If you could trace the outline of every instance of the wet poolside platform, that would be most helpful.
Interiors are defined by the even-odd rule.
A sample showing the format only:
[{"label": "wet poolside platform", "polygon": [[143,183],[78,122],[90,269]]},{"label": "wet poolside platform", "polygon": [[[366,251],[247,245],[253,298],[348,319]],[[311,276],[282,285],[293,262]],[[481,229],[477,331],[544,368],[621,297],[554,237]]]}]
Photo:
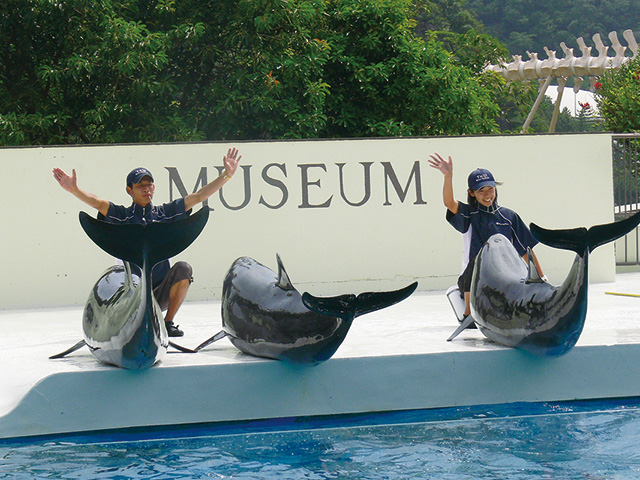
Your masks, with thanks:
[{"label": "wet poolside platform", "polygon": [[[193,355],[170,352],[162,362],[145,371],[128,371],[98,363],[86,347],[61,360],[48,360],[49,356],[68,348],[81,338],[82,307],[7,311],[0,311],[0,438],[141,427],[346,414],[474,405],[640,396],[640,298],[609,295],[604,292],[640,294],[640,273],[617,274],[615,283],[590,284],[587,323],[576,348],[560,358],[539,358],[489,342],[478,330],[467,330],[452,342],[445,342],[457,325],[444,291],[418,292],[398,305],[357,318],[345,340],[332,359],[315,367],[301,367],[241,354],[226,338]],[[186,335],[175,342],[192,348],[220,330],[220,302],[186,302],[177,320]]]}]

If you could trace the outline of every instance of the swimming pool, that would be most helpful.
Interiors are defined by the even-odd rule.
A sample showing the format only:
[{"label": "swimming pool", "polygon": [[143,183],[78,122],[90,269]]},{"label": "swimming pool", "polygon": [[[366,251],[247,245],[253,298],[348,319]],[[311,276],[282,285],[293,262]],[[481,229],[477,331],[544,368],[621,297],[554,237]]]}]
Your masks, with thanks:
[{"label": "swimming pool", "polygon": [[141,430],[0,442],[0,478],[77,478],[81,479],[158,478],[279,479],[502,479],[627,479],[640,478],[640,398],[618,400],[484,406],[314,419],[295,419],[145,431]]}]

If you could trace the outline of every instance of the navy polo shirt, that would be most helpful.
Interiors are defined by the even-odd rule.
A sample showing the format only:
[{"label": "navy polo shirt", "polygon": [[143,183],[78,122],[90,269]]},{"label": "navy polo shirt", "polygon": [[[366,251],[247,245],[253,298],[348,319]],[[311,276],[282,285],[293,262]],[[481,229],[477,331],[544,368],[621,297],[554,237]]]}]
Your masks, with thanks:
[{"label": "navy polo shirt", "polygon": [[[99,212],[97,218],[100,220],[115,224],[138,224],[145,225],[156,222],[171,222],[188,216],[190,212],[185,212],[185,207],[184,198],[180,198],[171,202],[157,206],[150,204],[145,207],[140,206],[135,203],[128,207],[120,205],[116,205],[111,202],[106,217]],[[170,269],[170,264],[169,260],[164,260],[153,267],[152,272],[153,288],[160,284]],[[141,270],[133,268],[133,270],[139,275]]]},{"label": "navy polo shirt", "polygon": [[481,205],[471,206],[459,201],[458,213],[454,215],[449,209],[446,213],[447,221],[457,230],[465,235],[465,258],[463,258],[463,267],[478,254],[483,245],[494,234],[501,234],[511,241],[517,252],[522,256],[527,253],[527,247],[533,248],[538,242],[516,212],[507,208],[499,206],[496,202],[488,208]]}]

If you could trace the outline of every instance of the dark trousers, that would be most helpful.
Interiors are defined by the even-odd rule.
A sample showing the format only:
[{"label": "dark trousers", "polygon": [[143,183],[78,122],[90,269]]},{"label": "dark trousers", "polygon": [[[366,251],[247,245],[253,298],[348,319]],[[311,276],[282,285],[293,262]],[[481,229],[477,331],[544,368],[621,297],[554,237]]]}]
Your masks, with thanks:
[{"label": "dark trousers", "polygon": [[472,279],[473,271],[475,263],[475,257],[470,260],[463,273],[459,276],[457,284],[459,289],[462,293],[470,292],[471,283]]},{"label": "dark trousers", "polygon": [[169,305],[169,296],[171,287],[180,281],[187,279],[192,283],[193,282],[192,271],[192,267],[187,262],[179,261],[173,265],[160,284],[153,289],[154,295],[163,312],[167,310]]}]

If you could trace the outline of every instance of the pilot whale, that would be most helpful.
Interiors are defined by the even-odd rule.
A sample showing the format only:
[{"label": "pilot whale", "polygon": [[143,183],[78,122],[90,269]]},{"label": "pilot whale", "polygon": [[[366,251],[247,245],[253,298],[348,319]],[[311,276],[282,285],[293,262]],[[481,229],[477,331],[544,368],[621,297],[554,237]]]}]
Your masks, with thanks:
[{"label": "pilot whale", "polygon": [[[156,263],[179,254],[195,240],[204,228],[208,219],[208,209],[204,208],[187,218],[168,223],[134,224],[117,225],[95,219],[84,212],[80,212],[80,222],[87,235],[107,253],[123,260],[124,266],[113,265],[103,273],[91,291],[83,312],[83,324],[84,339],[65,351],[49,358],[61,358],[86,345],[99,361],[129,369],[147,369],[163,357],[167,350],[169,343],[162,312],[153,294],[151,270]],[[141,276],[132,273],[129,263],[140,266]]]},{"label": "pilot whale", "polygon": [[329,298],[314,297],[308,293],[301,294],[292,284],[279,256],[277,255],[278,273],[248,257],[240,257],[233,263],[224,280],[221,303],[222,331],[192,350],[183,347],[183,351],[196,352],[221,338],[228,337],[234,346],[243,352],[255,356],[280,360],[298,364],[317,364],[331,358],[345,338],[355,317],[390,306],[407,298],[417,288],[417,282],[397,291],[363,293],[359,295],[345,295]]},{"label": "pilot whale", "polygon": [[527,266],[508,239],[500,234],[492,236],[482,248],[477,257],[471,287],[471,316],[482,333],[488,338],[502,345],[518,348],[539,356],[560,356],[570,351],[578,340],[583,329],[587,312],[588,270],[589,254],[597,247],[617,239],[634,229],[640,222],[640,213],[621,221],[587,228],[563,230],[548,230],[531,223],[531,233],[542,243],[552,247],[574,251],[576,256],[569,273],[562,285],[556,286],[542,280],[529,251],[529,262]]}]

